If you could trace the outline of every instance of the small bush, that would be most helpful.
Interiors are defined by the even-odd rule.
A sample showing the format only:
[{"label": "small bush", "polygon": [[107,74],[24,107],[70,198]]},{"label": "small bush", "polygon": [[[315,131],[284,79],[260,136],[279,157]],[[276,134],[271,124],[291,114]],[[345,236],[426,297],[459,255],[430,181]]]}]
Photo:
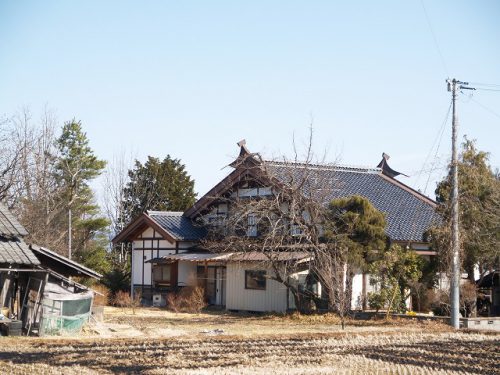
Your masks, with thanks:
[{"label": "small bush", "polygon": [[132,299],[129,293],[124,291],[117,291],[113,299],[113,305],[117,306],[118,307],[129,307],[131,304]]},{"label": "small bush", "polygon": [[169,293],[166,299],[167,307],[171,310],[176,313],[181,312],[181,308],[182,303],[181,298],[179,298],[178,294],[174,293]]},{"label": "small bush", "polygon": [[134,315],[135,313],[135,309],[140,306],[141,306],[141,297],[140,293],[134,293],[134,298],[131,298],[130,294],[128,292],[122,291],[118,291],[115,295],[113,299],[113,305],[123,308],[126,307],[132,308],[133,312]]},{"label": "small bush", "polygon": [[385,307],[387,297],[384,293],[380,292],[379,293],[375,292],[371,292],[369,293],[368,294],[368,304],[371,309],[375,309],[376,311],[377,312]]},{"label": "small bush", "polygon": [[109,303],[109,297],[110,293],[109,289],[105,286],[101,284],[97,284],[91,288],[96,292],[101,293],[99,294],[95,293],[94,298],[93,305],[98,306],[107,306]]},{"label": "small bush", "polygon": [[184,287],[177,293],[170,293],[167,297],[167,305],[169,309],[175,312],[179,312],[198,313],[207,306],[205,299],[204,293],[204,289],[200,287]]}]

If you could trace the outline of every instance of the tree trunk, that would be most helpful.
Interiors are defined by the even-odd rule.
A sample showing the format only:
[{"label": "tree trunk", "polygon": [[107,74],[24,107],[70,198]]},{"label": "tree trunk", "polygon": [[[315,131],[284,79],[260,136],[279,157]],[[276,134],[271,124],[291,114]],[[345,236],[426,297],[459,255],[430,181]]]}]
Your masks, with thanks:
[{"label": "tree trunk", "polygon": [[349,265],[347,265],[346,274],[346,278],[345,291],[346,295],[345,298],[346,302],[346,306],[348,310],[351,310],[352,303],[353,287],[353,279],[355,275],[353,268]]}]

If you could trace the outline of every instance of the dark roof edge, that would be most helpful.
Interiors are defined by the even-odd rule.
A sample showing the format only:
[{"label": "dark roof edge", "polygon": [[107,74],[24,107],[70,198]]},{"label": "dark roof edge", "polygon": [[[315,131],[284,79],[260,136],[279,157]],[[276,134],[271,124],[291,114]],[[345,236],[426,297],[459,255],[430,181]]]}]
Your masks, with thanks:
[{"label": "dark roof edge", "polygon": [[257,169],[261,170],[259,166],[257,166],[248,168],[243,165],[240,165],[233,171],[218,183],[210,190],[197,201],[196,201],[194,205],[184,212],[184,216],[191,219],[202,210],[209,204],[218,197],[218,196],[224,189],[232,186],[242,174],[246,173],[252,173],[252,170]]},{"label": "dark roof edge", "polygon": [[137,217],[133,220],[120,232],[110,241],[114,244],[122,242],[127,239],[130,234],[131,234],[143,224],[148,224],[161,234],[165,238],[171,242],[175,242],[179,239],[159,225],[157,222],[146,213],[143,213]]},{"label": "dark roof edge", "polygon": [[51,250],[35,245],[29,245],[30,249],[36,253],[40,253],[52,259],[62,263],[74,269],[78,270],[78,271],[96,279],[100,279],[103,275],[79,263],[61,255]]}]

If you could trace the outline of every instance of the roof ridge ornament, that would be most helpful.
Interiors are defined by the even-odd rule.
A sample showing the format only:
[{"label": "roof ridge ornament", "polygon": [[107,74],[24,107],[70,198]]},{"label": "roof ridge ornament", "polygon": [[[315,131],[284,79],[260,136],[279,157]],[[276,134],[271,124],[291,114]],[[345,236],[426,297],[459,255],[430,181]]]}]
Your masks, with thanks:
[{"label": "roof ridge ornament", "polygon": [[383,174],[392,178],[394,178],[399,175],[402,175],[406,177],[410,177],[409,176],[403,173],[394,170],[389,166],[387,162],[390,158],[390,156],[384,152],[382,154],[382,159],[378,165],[376,167],[381,169]]},{"label": "roof ridge ornament", "polygon": [[246,146],[246,141],[247,140],[243,139],[236,143],[240,148],[240,152],[238,156],[233,162],[228,165],[231,167],[236,168],[242,164],[248,161],[252,161],[254,163],[260,164],[262,160],[259,153],[251,153],[249,150]]}]

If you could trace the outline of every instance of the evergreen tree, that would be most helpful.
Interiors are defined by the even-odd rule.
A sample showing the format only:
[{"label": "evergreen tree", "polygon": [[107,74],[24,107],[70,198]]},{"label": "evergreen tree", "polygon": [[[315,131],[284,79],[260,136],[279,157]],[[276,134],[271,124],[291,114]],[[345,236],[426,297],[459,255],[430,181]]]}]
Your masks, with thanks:
[{"label": "evergreen tree", "polygon": [[351,197],[335,199],[329,204],[329,224],[334,230],[338,240],[342,242],[345,247],[349,248],[349,263],[364,270],[366,259],[370,256],[370,251],[377,250],[381,250],[386,247],[387,237],[385,233],[386,222],[384,214],[375,208],[368,199],[360,196],[351,196]]},{"label": "evergreen tree", "polygon": [[[61,135],[56,141],[58,156],[55,168],[56,180],[58,184],[58,198],[66,209],[62,211],[61,224],[65,223],[66,235],[71,238],[71,247],[66,248],[70,257],[73,249],[77,259],[85,264],[89,261],[89,266],[105,271],[107,266],[103,251],[105,247],[101,236],[108,226],[108,221],[99,215],[99,207],[95,202],[94,195],[89,183],[99,175],[105,166],[105,161],[99,160],[90,147],[88,138],[82,129],[81,123],[73,120],[64,124]],[[96,257],[100,259],[100,265],[96,265]]]},{"label": "evergreen tree", "polygon": [[190,207],[195,201],[194,182],[188,174],[184,166],[179,159],[173,159],[168,155],[162,160],[149,156],[145,164],[136,161],[134,169],[129,171],[129,176],[130,180],[124,190],[124,210],[126,217],[124,222],[128,222],[136,217],[141,213],[147,210],[156,210],[183,211]]},{"label": "evergreen tree", "polygon": [[325,240],[328,242],[334,241],[337,248],[346,249],[345,254],[347,271],[346,288],[347,300],[351,302],[352,296],[352,283],[356,270],[359,269],[366,272],[368,261],[372,261],[377,251],[384,250],[387,246],[387,237],[385,233],[386,222],[384,214],[375,208],[368,199],[361,196],[350,196],[352,197],[341,198],[333,200],[329,205],[325,225]]},{"label": "evergreen tree", "polygon": [[[488,153],[477,150],[475,141],[465,138],[459,159],[458,170],[459,192],[459,217],[463,267],[468,274],[468,279],[474,283],[474,267],[478,265],[481,275],[492,269],[498,269],[500,260],[500,181],[488,164]],[[443,218],[443,226],[433,231],[433,237],[441,256],[441,260],[447,260],[449,253],[450,236],[449,227],[451,215],[451,170],[446,178],[438,184],[436,191],[436,199],[440,203],[439,210]]]},{"label": "evergreen tree", "polygon": [[387,317],[392,309],[402,312],[406,310],[405,302],[408,297],[414,283],[421,279],[423,272],[424,260],[415,251],[405,249],[398,245],[393,245],[379,254],[378,258],[368,266],[371,277],[370,283],[379,283],[379,291],[370,293],[368,297],[371,307],[376,309],[387,308]]}]

